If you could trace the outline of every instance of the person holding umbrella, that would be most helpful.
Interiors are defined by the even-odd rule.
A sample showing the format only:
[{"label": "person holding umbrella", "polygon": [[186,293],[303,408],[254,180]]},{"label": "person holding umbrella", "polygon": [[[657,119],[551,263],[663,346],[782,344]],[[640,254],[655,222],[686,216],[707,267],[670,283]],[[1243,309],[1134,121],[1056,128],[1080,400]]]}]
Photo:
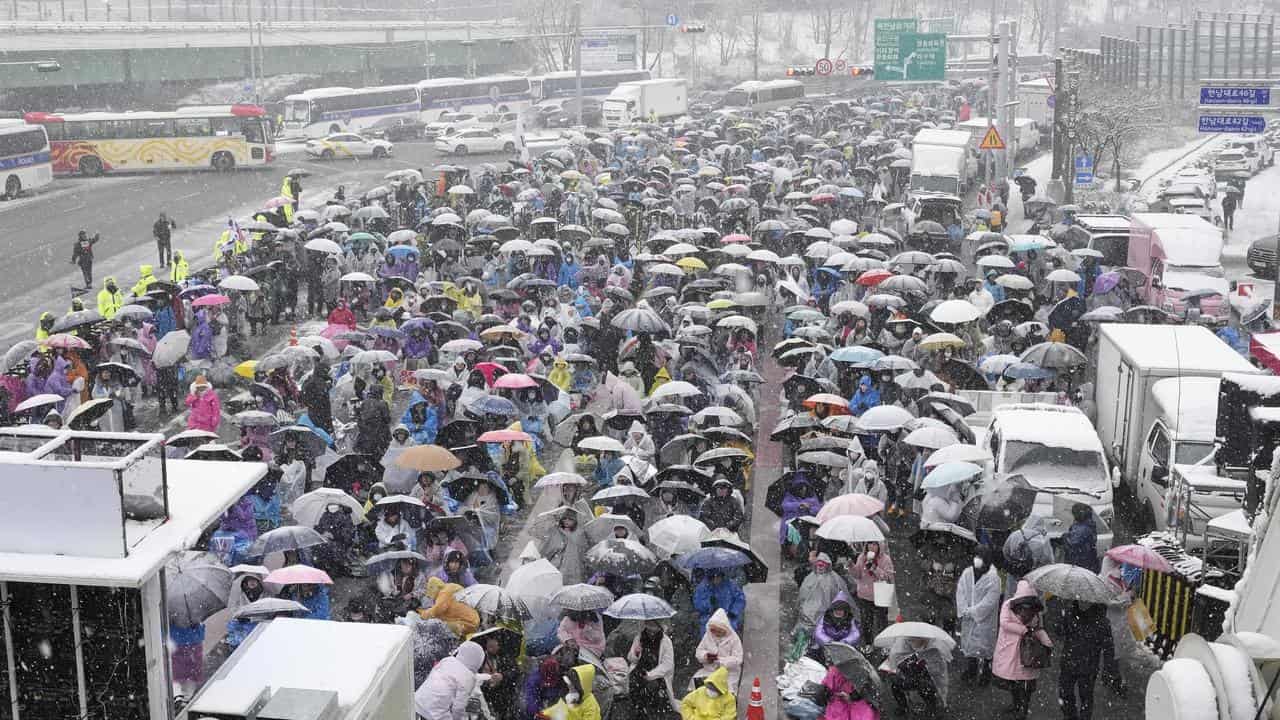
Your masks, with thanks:
[{"label": "person holding umbrella", "polygon": [[875,584],[880,583],[894,583],[895,579],[894,565],[886,547],[876,542],[867,542],[862,551],[849,567],[849,574],[855,584],[856,603],[858,607],[863,636],[869,638],[873,637],[888,624],[888,607],[879,605],[875,601]]},{"label": "person holding umbrella", "polygon": [[1091,720],[1093,709],[1093,691],[1105,654],[1113,648],[1113,640],[1107,616],[1107,605],[1073,601],[1064,610],[1061,628],[1063,648],[1059,669],[1058,688],[1059,703],[1067,720]]},{"label": "person holding umbrella", "polygon": [[126,398],[126,388],[117,375],[115,369],[111,367],[99,367],[90,396],[94,399],[105,399],[112,403],[111,408],[98,420],[98,428],[104,432],[125,432],[133,428],[132,407]]},{"label": "person holding umbrella", "polygon": [[901,714],[910,714],[910,692],[917,692],[926,705],[925,717],[935,718],[944,716],[948,692],[948,681],[947,668],[950,652],[944,652],[933,639],[919,637],[899,637],[892,645],[887,663],[893,672],[890,681],[890,689]]},{"label": "person holding umbrella", "polygon": [[586,541],[583,532],[578,525],[578,512],[571,508],[563,508],[556,525],[549,534],[539,545],[538,549],[541,555],[561,571],[564,583],[568,585],[582,582],[584,578],[584,570],[586,550]]}]

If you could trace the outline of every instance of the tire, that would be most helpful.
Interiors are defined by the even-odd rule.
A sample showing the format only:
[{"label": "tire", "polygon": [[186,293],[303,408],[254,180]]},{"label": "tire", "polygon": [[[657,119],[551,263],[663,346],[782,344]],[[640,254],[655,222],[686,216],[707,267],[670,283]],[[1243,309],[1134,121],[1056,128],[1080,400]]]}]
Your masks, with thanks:
[{"label": "tire", "polygon": [[514,153],[515,149],[515,144],[512,142],[508,142],[504,144],[503,149],[504,152],[509,154]]},{"label": "tire", "polygon": [[80,159],[78,163],[78,170],[81,175],[90,176],[98,176],[104,173],[104,168],[101,159],[95,156],[87,156]]},{"label": "tire", "polygon": [[18,197],[22,189],[21,180],[15,175],[10,175],[5,182],[4,190],[3,199],[14,199]]},{"label": "tire", "polygon": [[505,113],[509,111],[509,106],[503,104],[498,106],[497,112],[501,113]]},{"label": "tire", "polygon": [[211,160],[212,167],[217,171],[224,172],[234,169],[235,165],[235,161],[234,156],[227,152],[219,152],[214,154]]},{"label": "tire", "polygon": [[332,149],[324,149],[321,153],[320,157],[324,160],[331,161],[335,159],[335,155]]},{"label": "tire", "polygon": [[467,155],[469,151],[465,145],[459,145],[454,149],[454,153],[458,155]]},{"label": "tire", "polygon": [[374,147],[371,154],[373,159],[382,159],[387,157],[387,152],[384,148],[380,147]]},{"label": "tire", "polygon": [[1143,504],[1142,510],[1139,514],[1138,521],[1139,526],[1137,534],[1144,534],[1155,531],[1157,527],[1157,523],[1154,511],[1149,502]]},{"label": "tire", "polygon": [[330,125],[328,131],[329,134],[336,134],[342,132],[342,127],[335,123]]}]

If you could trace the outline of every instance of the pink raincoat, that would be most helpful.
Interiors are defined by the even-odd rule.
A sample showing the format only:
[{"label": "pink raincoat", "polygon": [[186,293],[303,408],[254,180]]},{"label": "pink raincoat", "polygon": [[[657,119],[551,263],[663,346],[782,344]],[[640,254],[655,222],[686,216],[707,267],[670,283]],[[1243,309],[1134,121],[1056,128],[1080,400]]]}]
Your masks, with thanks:
[{"label": "pink raincoat", "polygon": [[851,693],[855,690],[853,685],[836,667],[831,666],[821,684],[829,691],[829,698],[822,720],[878,720],[880,716],[879,712],[864,699],[852,700],[846,700],[838,697],[838,693]]},{"label": "pink raincoat", "polygon": [[187,429],[204,430],[217,433],[221,418],[221,405],[220,400],[215,390],[210,388],[198,393],[193,392],[186,397],[185,402],[190,411],[187,422]]},{"label": "pink raincoat", "polygon": [[[1020,657],[1019,644],[1028,629],[1011,609],[1010,604],[1018,598],[1035,596],[1036,592],[1028,582],[1024,580],[1019,582],[1015,594],[1001,606],[999,620],[999,630],[992,663],[992,673],[997,677],[1012,681],[1020,681],[1035,680],[1041,672],[1037,669],[1023,667]],[[1042,627],[1037,630],[1037,636],[1042,643],[1051,646],[1052,641]]]}]

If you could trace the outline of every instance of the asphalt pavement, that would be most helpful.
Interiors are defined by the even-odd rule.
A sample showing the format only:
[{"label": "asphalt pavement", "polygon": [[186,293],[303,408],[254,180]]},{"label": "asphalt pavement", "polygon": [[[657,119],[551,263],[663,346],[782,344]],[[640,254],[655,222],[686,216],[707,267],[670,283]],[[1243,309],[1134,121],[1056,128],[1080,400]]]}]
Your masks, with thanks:
[{"label": "asphalt pavement", "polygon": [[[157,262],[157,249],[150,228],[161,211],[179,224],[172,237],[173,248],[182,251],[194,268],[208,264],[216,241],[230,217],[246,219],[267,199],[277,195],[284,172],[299,166],[312,174],[303,180],[303,204],[324,203],[341,184],[350,192],[377,185],[386,173],[400,168],[428,168],[445,160],[428,141],[397,143],[393,157],[379,160],[312,161],[293,147],[266,168],[227,172],[201,171],[109,176],[98,178],[59,178],[36,195],[0,203],[0,265],[6,271],[0,287],[0,300],[6,311],[0,321],[0,348],[32,335],[38,315],[46,309],[60,315],[69,308],[72,288],[83,284],[79,268],[70,263],[72,245],[79,229],[102,236],[95,248],[94,287],[86,297],[90,307],[104,277],[114,275],[125,289],[135,282],[140,264]],[[498,156],[468,156],[471,163],[499,160]]]}]

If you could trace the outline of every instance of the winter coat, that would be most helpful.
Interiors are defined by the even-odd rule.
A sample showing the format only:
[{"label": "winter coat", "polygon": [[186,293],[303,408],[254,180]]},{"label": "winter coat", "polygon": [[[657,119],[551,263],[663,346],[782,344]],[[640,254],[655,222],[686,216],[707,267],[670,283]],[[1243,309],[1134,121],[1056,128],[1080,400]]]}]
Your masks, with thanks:
[{"label": "winter coat", "polygon": [[922,506],[920,525],[922,527],[930,523],[954,523],[959,517],[964,505],[959,489],[956,485],[949,485],[944,487],[926,491]]},{"label": "winter coat", "polygon": [[886,582],[891,583],[895,581],[895,571],[893,561],[883,545],[877,553],[875,559],[870,568],[867,567],[867,560],[865,551],[857,557],[848,570],[855,583],[857,597],[865,601],[874,601],[874,583],[879,582]]},{"label": "winter coat", "polygon": [[[698,687],[682,698],[680,710],[682,720],[737,720],[736,701],[733,691],[736,686],[729,682],[727,669],[722,666],[709,675],[702,686]],[[713,697],[707,690],[707,684],[713,687],[719,692]]]},{"label": "winter coat", "polygon": [[920,650],[914,649],[906,638],[896,640],[890,650],[888,660],[889,666],[896,669],[902,661],[911,655],[916,654],[922,659],[938,693],[941,702],[944,706],[947,700],[949,687],[948,672],[948,664],[952,656],[949,652],[944,654],[933,642]]},{"label": "winter coat", "polygon": [[735,630],[740,630],[746,603],[745,595],[738,585],[726,577],[721,579],[719,585],[713,585],[709,578],[701,580],[695,588],[692,601],[694,609],[698,612],[701,626],[705,630],[713,613],[722,608],[726,612]]},{"label": "winter coat", "polygon": [[798,595],[800,600],[801,618],[810,628],[816,625],[822,614],[839,595],[848,593],[848,586],[843,578],[832,570],[822,571],[815,570],[806,576],[799,589]]},{"label": "winter coat", "polygon": [[[1002,550],[1005,560],[1010,560],[1023,550],[1019,550],[1024,542],[1032,560],[1032,567],[1037,568],[1054,562],[1054,551],[1047,533],[1045,518],[1032,513],[1024,523],[1020,529],[1011,533],[1004,543]],[[1021,576],[1008,572],[1006,579],[1006,587],[1016,587],[1021,580]]]},{"label": "winter coat", "polygon": [[705,499],[700,506],[699,518],[710,529],[725,528],[736,532],[745,519],[742,507],[738,500],[732,495],[721,498],[714,495]]},{"label": "winter coat", "polygon": [[[831,643],[842,643],[856,647],[861,635],[855,619],[854,609],[850,600],[846,593],[842,592],[833,601],[823,614],[822,618],[816,625],[813,639],[814,645],[821,646]],[[844,607],[848,621],[848,627],[842,629],[835,625],[832,611],[838,607]]]},{"label": "winter coat", "polygon": [[560,570],[565,585],[583,582],[585,578],[584,571],[585,554],[587,549],[583,532],[579,529],[569,533],[557,526],[539,545],[538,552]]},{"label": "winter coat", "polygon": [[313,423],[329,432],[333,432],[333,423],[328,384],[320,375],[313,373],[303,384],[301,388],[301,401]]},{"label": "winter coat", "polygon": [[[1029,583],[1024,580],[1019,582],[1015,594],[1001,606],[999,618],[999,630],[992,661],[992,673],[999,678],[1016,681],[1035,680],[1040,673],[1039,669],[1027,668],[1022,665],[1019,646],[1028,629],[1009,606],[1019,598],[1036,596],[1036,592]],[[1042,643],[1051,646],[1052,642],[1047,633],[1040,626],[1035,632]]]},{"label": "winter coat", "polygon": [[419,611],[419,615],[426,619],[437,619],[444,622],[460,637],[467,637],[478,630],[479,618],[477,611],[462,602],[455,599],[455,594],[462,591],[462,586],[452,583],[445,583],[438,578],[432,577],[427,582],[427,596],[432,602],[432,606]]},{"label": "winter coat", "polygon": [[[670,637],[664,633],[661,640],[657,665],[647,673],[645,679],[651,681],[662,680],[666,687],[667,697],[671,699],[672,709],[677,710],[675,695],[672,688],[672,680],[675,667],[673,646]],[[641,633],[637,633],[633,640],[627,655],[629,665],[634,668],[641,655]]]},{"label": "winter coat", "polygon": [[190,411],[187,421],[187,429],[203,430],[216,433],[220,424],[221,416],[221,405],[219,397],[215,390],[209,388],[201,392],[192,392],[186,397],[185,402]]},{"label": "winter coat", "polygon": [[[416,551],[417,531],[402,517],[395,526],[388,524],[384,513],[378,517],[374,532],[381,550],[394,549],[390,547],[396,543],[402,544],[405,550]],[[397,540],[400,535],[405,536]]]},{"label": "winter coat", "polygon": [[307,613],[301,616],[303,619],[331,620],[329,587],[320,585],[310,597],[298,597],[297,601],[307,608]]},{"label": "winter coat", "polygon": [[601,620],[597,617],[594,621],[584,623],[575,621],[567,615],[561,619],[556,632],[556,637],[561,644],[572,640],[580,647],[591,651],[602,658],[605,652],[606,640]]},{"label": "winter coat", "polygon": [[869,375],[863,375],[860,379],[858,388],[850,400],[850,413],[858,417],[868,410],[881,404],[880,393],[874,386]]},{"label": "winter coat", "polygon": [[576,675],[580,691],[579,703],[570,705],[564,698],[542,712],[552,720],[601,720],[602,715],[600,706],[592,692],[592,688],[595,677],[595,668],[592,664],[584,664],[573,667],[571,671]]},{"label": "winter coat", "polygon": [[191,335],[191,341],[189,347],[189,357],[194,360],[207,359],[213,359],[213,331],[206,312],[202,310],[196,314],[196,323]]},{"label": "winter coat", "polygon": [[382,457],[390,443],[391,416],[388,405],[378,396],[364,398],[360,406],[357,428],[356,452],[366,453],[376,458]]},{"label": "winter coat", "polygon": [[1072,602],[1064,609],[1061,627],[1061,634],[1063,646],[1060,662],[1062,668],[1077,674],[1094,674],[1099,671],[1102,652],[1113,642],[1110,624],[1107,617],[1107,606],[1100,604],[1087,604],[1082,607]]},{"label": "winter coat", "polygon": [[1073,523],[1063,537],[1064,555],[1064,562],[1084,568],[1096,573],[1100,572],[1101,566],[1097,550],[1097,531],[1094,519],[1090,517],[1086,521]]},{"label": "winter coat", "polygon": [[418,716],[426,720],[465,720],[467,704],[476,686],[476,673],[483,664],[485,653],[481,646],[472,642],[463,642],[453,655],[443,659],[434,667],[424,683],[414,692],[415,708]]},{"label": "winter coat", "polygon": [[969,566],[962,574],[957,584],[956,595],[956,615],[960,622],[960,645],[964,656],[990,659],[994,652],[999,623],[998,619],[1002,589],[1000,577],[995,568],[990,568],[975,582],[975,569]]},{"label": "winter coat", "polygon": [[842,674],[837,667],[832,666],[828,670],[821,684],[828,690],[828,699],[825,711],[822,716],[822,720],[878,720],[880,716],[878,711],[864,699],[848,700],[838,697],[839,693],[851,694],[855,692],[854,684]]},{"label": "winter coat", "polygon": [[[695,651],[695,657],[701,666],[694,674],[694,680],[722,671],[727,672],[727,682],[730,692],[736,691],[739,684],[744,656],[744,651],[741,639],[730,623],[728,616],[723,609],[716,609],[707,624],[707,628]],[[710,632],[711,627],[718,627],[725,631],[722,636],[718,637]],[[708,656],[715,655],[714,661]]]},{"label": "winter coat", "polygon": [[[437,414],[420,392],[414,391],[410,398],[409,405],[404,412],[400,420],[400,424],[404,425],[409,429],[411,437],[418,444],[431,444],[434,440],[439,428],[439,419]],[[413,408],[424,405],[423,422],[415,422],[413,415]]]},{"label": "winter coat", "polygon": [[[793,483],[791,487],[788,487],[783,497],[781,505],[783,511],[779,528],[779,544],[785,544],[787,536],[787,531],[790,521],[798,517],[809,515],[816,515],[823,503],[821,498],[814,492],[808,483]],[[803,490],[799,490],[800,486],[803,486]]]}]

